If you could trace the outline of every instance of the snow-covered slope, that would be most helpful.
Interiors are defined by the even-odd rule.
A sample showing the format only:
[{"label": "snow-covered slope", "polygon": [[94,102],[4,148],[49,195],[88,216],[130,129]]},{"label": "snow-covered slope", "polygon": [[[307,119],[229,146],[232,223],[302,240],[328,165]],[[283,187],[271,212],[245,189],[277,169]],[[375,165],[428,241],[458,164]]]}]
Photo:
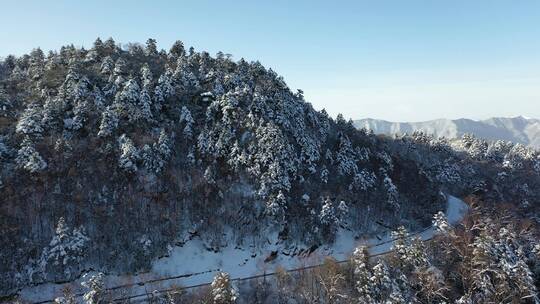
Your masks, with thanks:
[{"label": "snow-covered slope", "polygon": [[[346,222],[355,233],[364,233],[377,225],[374,221],[382,219],[388,224],[402,223],[412,228],[426,222],[445,202],[436,199],[443,184],[424,173],[417,155],[409,154],[409,145],[359,132],[342,117],[332,118],[324,111],[316,111],[300,91],[291,90],[280,75],[257,62],[235,61],[219,52],[214,58],[208,53],[186,49],[178,40],[169,51],[157,51],[155,40],[149,39],[146,47],[119,48],[113,40],[102,41],[98,39],[90,50],[68,46],[47,56],[39,49],[20,59],[0,60],[0,87],[0,186],[2,194],[0,220],[0,296],[6,296],[25,286],[42,283],[71,281],[88,269],[120,274],[151,269],[150,261],[167,253],[167,247],[183,241],[185,233],[195,235],[208,249],[218,252],[231,243],[245,248],[262,246],[266,236],[276,233],[293,246],[308,248],[333,241],[337,229]],[[224,231],[236,237],[225,240]]]},{"label": "snow-covered slope", "polygon": [[535,148],[540,148],[540,120],[527,118],[521,116],[510,118],[492,118],[485,120],[478,121],[469,119],[459,119],[455,120],[445,119],[440,119],[422,122],[392,122],[368,118],[355,121],[354,123],[357,128],[366,128],[378,134],[398,134],[411,133],[417,130],[432,134],[438,137],[456,138],[461,137],[464,133],[469,133],[481,138],[488,140],[502,140],[529,145]]},{"label": "snow-covered slope", "polygon": [[[230,246],[219,252],[208,251],[198,239],[191,240],[182,246],[171,248],[168,256],[155,260],[151,272],[134,275],[109,275],[105,277],[106,288],[114,288],[116,296],[125,296],[141,294],[155,290],[162,290],[176,286],[188,287],[211,282],[214,275],[221,270],[227,272],[235,279],[245,278],[265,273],[274,272],[277,267],[292,269],[320,264],[324,257],[331,256],[339,261],[348,259],[354,250],[360,245],[368,245],[371,256],[389,252],[392,248],[394,243],[389,232],[384,235],[363,239],[357,239],[351,231],[341,230],[338,234],[336,241],[331,245],[321,247],[309,254],[287,255],[277,240],[277,235],[268,236],[268,245],[263,248],[252,248],[248,249]],[[23,289],[20,293],[22,299],[33,303],[50,300],[62,295],[62,291],[67,287],[71,288],[77,295],[83,292],[81,286],[82,278],[69,283],[61,284],[47,283]],[[446,216],[451,224],[457,224],[462,220],[468,210],[468,205],[457,197],[447,196]],[[436,234],[433,226],[410,235],[419,237],[423,240],[429,240]],[[265,263],[265,258],[273,251],[279,252],[274,260]],[[160,279],[172,277],[175,279],[164,280]]]}]

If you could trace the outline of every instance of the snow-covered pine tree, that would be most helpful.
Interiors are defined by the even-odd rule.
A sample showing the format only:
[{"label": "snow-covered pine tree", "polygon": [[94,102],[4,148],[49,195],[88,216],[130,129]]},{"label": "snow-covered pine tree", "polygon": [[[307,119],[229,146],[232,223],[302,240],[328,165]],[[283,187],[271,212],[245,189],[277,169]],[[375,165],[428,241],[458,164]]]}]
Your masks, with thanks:
[{"label": "snow-covered pine tree", "polygon": [[352,147],[352,145],[349,139],[346,135],[341,135],[339,139],[339,146],[338,151],[336,155],[337,166],[339,175],[350,175],[355,174],[358,170],[358,165],[357,167],[355,156],[356,154]]},{"label": "snow-covered pine tree", "polygon": [[158,78],[158,84],[155,88],[154,95],[154,105],[157,111],[160,111],[162,105],[167,99],[175,94],[175,89],[172,83],[171,75],[171,71],[167,71]]},{"label": "snow-covered pine tree", "polygon": [[159,55],[158,54],[157,46],[156,44],[156,40],[151,38],[149,38],[146,42],[145,55],[150,57]]},{"label": "snow-covered pine tree", "polygon": [[520,299],[530,299],[534,302],[540,302],[532,273],[528,267],[516,234],[505,227],[497,228],[490,218],[477,224],[475,228],[479,231],[480,235],[476,237],[472,245],[473,248],[471,260],[472,272],[472,286],[470,292],[472,299],[479,302],[493,302],[520,301]]},{"label": "snow-covered pine tree", "polygon": [[99,127],[99,131],[97,135],[101,137],[107,137],[112,135],[113,133],[117,128],[119,124],[119,118],[116,110],[114,105],[108,105],[102,113],[101,118],[101,122]]},{"label": "snow-covered pine tree", "polygon": [[285,196],[282,191],[279,191],[277,195],[271,195],[267,203],[266,208],[266,212],[273,217],[275,221],[282,224],[285,218],[285,214],[287,207],[287,201]]},{"label": "snow-covered pine tree", "polygon": [[139,103],[139,111],[142,118],[148,122],[150,122],[151,121],[153,117],[152,112],[152,99],[146,87],[142,87],[144,88],[140,91],[139,99],[138,97]]},{"label": "snow-covered pine tree", "polygon": [[133,122],[139,120],[143,116],[142,111],[142,107],[139,106],[140,102],[139,99],[141,96],[141,92],[140,87],[136,80],[130,77],[124,85],[122,90],[116,95],[114,103],[114,108],[118,113],[121,118],[127,118],[128,121]]},{"label": "snow-covered pine tree", "polygon": [[88,51],[85,57],[84,62],[88,63],[89,62],[93,63],[95,62],[99,62],[101,59],[103,55],[104,50],[104,46],[102,40],[98,37],[95,41],[92,48]]},{"label": "snow-covered pine tree", "polygon": [[157,174],[161,172],[171,156],[172,150],[172,145],[171,138],[164,129],[162,129],[159,136],[158,141],[151,145],[153,146],[145,145],[143,146],[141,156],[144,165],[146,169]]},{"label": "snow-covered pine tree", "polygon": [[173,61],[174,59],[175,61],[180,57],[186,56],[185,55],[185,50],[183,42],[179,40],[178,40],[176,41],[175,41],[169,51],[169,56],[171,56]]},{"label": "snow-covered pine tree", "polygon": [[406,229],[401,225],[397,230],[392,232],[392,239],[394,239],[393,254],[397,259],[397,265],[404,273],[409,273],[415,270],[416,268],[428,266],[428,261],[422,241],[417,237],[411,237]]},{"label": "snow-covered pine tree", "polygon": [[327,237],[332,238],[334,237],[340,227],[346,225],[346,221],[345,221],[349,211],[348,207],[344,201],[342,201],[338,204],[334,203],[328,196],[323,201],[323,202],[319,216],[319,220],[323,227]]},{"label": "snow-covered pine tree", "polygon": [[82,284],[87,290],[82,297],[86,304],[102,304],[106,302],[104,296],[105,292],[105,288],[103,278],[103,273],[99,273],[94,275],[85,274],[82,278],[86,279]]},{"label": "snow-covered pine tree", "polygon": [[349,190],[364,191],[366,191],[371,188],[375,186],[377,176],[372,172],[365,169],[364,169],[354,175],[353,181],[349,187]]},{"label": "snow-covered pine tree", "polygon": [[439,233],[444,234],[448,234],[451,228],[451,227],[445,214],[441,211],[440,211],[434,215],[433,221],[433,225]]},{"label": "snow-covered pine tree", "polygon": [[214,304],[229,304],[236,303],[238,296],[238,292],[232,284],[229,274],[224,272],[218,272],[214,278],[211,284],[211,289],[212,299]]},{"label": "snow-covered pine tree", "polygon": [[55,234],[47,247],[43,249],[37,265],[44,277],[52,268],[61,270],[65,276],[69,278],[76,274],[76,271],[79,267],[82,260],[86,254],[86,250],[90,239],[87,237],[83,227],[71,229],[67,225],[64,218],[60,217],[55,230]]},{"label": "snow-covered pine tree", "polygon": [[193,130],[194,120],[189,109],[185,106],[183,106],[180,111],[180,123],[184,123],[183,133],[184,137],[188,140],[191,140],[193,136]]},{"label": "snow-covered pine tree", "polygon": [[328,182],[329,174],[329,170],[325,167],[321,170],[320,177],[321,181],[325,184],[329,183]]},{"label": "snow-covered pine tree", "polygon": [[128,173],[134,173],[138,170],[137,163],[140,157],[138,149],[134,146],[133,142],[126,134],[123,134],[119,137],[118,141],[120,148],[120,154],[118,166]]},{"label": "snow-covered pine tree", "polygon": [[373,299],[371,295],[370,280],[372,276],[371,269],[369,263],[369,254],[366,246],[361,246],[356,248],[351,258],[351,262],[353,267],[355,283],[355,288],[358,294],[358,303],[372,303]]},{"label": "snow-covered pine tree", "polygon": [[112,74],[114,70],[114,60],[109,56],[108,56],[104,58],[101,64],[101,68],[100,69],[101,73],[109,76],[112,75]]},{"label": "snow-covered pine tree", "polygon": [[29,137],[25,137],[22,143],[20,148],[17,153],[16,162],[19,168],[23,168],[31,173],[37,173],[42,171],[48,167],[46,162],[35,148],[34,144]]},{"label": "snow-covered pine tree", "polygon": [[372,268],[371,274],[372,274],[369,280],[370,295],[376,303],[384,303],[387,297],[391,292],[393,283],[387,266],[383,260],[379,260]]},{"label": "snow-covered pine tree", "polygon": [[399,198],[399,193],[397,188],[390,177],[386,175],[383,181],[386,191],[387,201],[388,205],[392,207],[395,211],[395,212],[399,211],[400,207]]},{"label": "snow-covered pine tree", "polygon": [[44,130],[42,126],[43,110],[41,106],[37,103],[30,103],[25,110],[19,119],[16,126],[16,132],[21,134],[33,136],[40,136]]}]

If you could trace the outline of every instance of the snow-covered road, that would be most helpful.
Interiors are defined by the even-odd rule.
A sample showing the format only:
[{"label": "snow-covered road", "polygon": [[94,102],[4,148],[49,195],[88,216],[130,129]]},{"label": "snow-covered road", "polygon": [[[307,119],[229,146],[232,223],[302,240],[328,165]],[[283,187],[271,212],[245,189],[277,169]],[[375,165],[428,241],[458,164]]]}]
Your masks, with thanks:
[{"label": "snow-covered road", "polygon": [[[459,199],[453,196],[447,196],[447,202],[446,215],[450,224],[454,225],[460,222],[468,211],[469,207],[466,203]],[[387,234],[386,240],[382,241],[376,240],[370,240],[370,245],[374,245],[369,250],[370,254],[373,255],[388,252],[392,249],[393,242]],[[432,226],[415,234],[411,234],[411,237],[416,236],[425,241],[430,239],[434,236],[436,232],[435,227]]]},{"label": "snow-covered road", "polygon": [[[168,256],[157,260],[153,262],[151,272],[135,275],[107,275],[104,280],[108,288],[129,284],[129,287],[115,289],[119,294],[123,291],[125,295],[142,293],[165,289],[175,286],[191,286],[211,282],[216,272],[221,271],[228,272],[232,278],[243,278],[265,273],[273,272],[278,266],[286,269],[290,269],[321,264],[320,263],[324,257],[331,256],[338,260],[344,260],[348,258],[356,247],[363,244],[369,246],[370,254],[381,254],[391,250],[393,243],[389,233],[381,238],[376,238],[365,240],[356,240],[351,231],[341,230],[333,246],[319,248],[307,257],[278,254],[274,261],[267,263],[263,262],[269,253],[278,249],[279,245],[273,244],[257,252],[251,250],[239,249],[234,246],[227,247],[218,253],[206,250],[201,241],[197,240],[189,241],[185,246],[173,248]],[[62,295],[62,290],[68,286],[76,293],[83,292],[80,279],[73,282],[64,284],[43,284],[26,288],[20,292],[21,299],[33,303],[46,301]],[[461,200],[452,196],[447,196],[447,203],[446,214],[450,223],[455,224],[461,221],[468,210],[468,206]],[[430,227],[416,234],[423,240],[431,239],[435,233],[435,229]],[[168,277],[176,277],[181,276],[175,279],[163,280],[147,283],[142,282]]]}]

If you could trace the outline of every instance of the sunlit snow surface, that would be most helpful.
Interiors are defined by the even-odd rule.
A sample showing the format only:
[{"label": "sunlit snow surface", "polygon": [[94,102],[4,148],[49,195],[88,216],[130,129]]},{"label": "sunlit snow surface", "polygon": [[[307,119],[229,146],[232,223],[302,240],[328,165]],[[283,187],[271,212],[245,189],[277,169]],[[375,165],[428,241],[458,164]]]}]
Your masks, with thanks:
[{"label": "sunlit snow surface", "polygon": [[[338,260],[346,260],[356,247],[363,244],[369,246],[371,255],[387,252],[391,249],[393,244],[389,234],[382,237],[365,240],[355,240],[353,232],[343,230],[338,233],[336,241],[331,246],[321,247],[308,256],[298,256],[290,257],[279,253],[276,259],[266,264],[263,260],[274,250],[279,250],[275,245],[269,245],[263,249],[258,251],[254,258],[251,250],[237,249],[233,246],[225,247],[218,253],[206,250],[201,241],[193,239],[181,247],[174,247],[168,256],[153,261],[151,272],[135,275],[106,275],[105,280],[107,288],[173,276],[180,278],[126,287],[115,290],[115,298],[129,295],[142,294],[156,290],[160,290],[176,286],[191,286],[211,282],[216,272],[221,271],[229,272],[232,278],[243,278],[264,273],[273,272],[278,266],[288,269],[320,264],[324,257],[331,256]],[[63,284],[43,284],[23,289],[20,293],[21,298],[32,303],[49,300],[62,295],[62,290],[69,285],[75,293],[83,292],[80,279],[74,282]],[[459,223],[469,208],[462,200],[452,196],[448,196],[446,213],[450,224]],[[424,241],[432,238],[436,230],[432,227],[422,231],[418,234]],[[275,239],[276,235],[268,238]]]}]

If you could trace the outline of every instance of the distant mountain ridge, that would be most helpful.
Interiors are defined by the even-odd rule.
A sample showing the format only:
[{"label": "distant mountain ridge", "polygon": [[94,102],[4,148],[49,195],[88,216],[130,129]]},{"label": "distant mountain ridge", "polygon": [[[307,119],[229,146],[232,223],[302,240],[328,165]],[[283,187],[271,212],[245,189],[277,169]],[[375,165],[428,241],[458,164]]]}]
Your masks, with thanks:
[{"label": "distant mountain ridge", "polygon": [[418,130],[440,137],[457,138],[467,133],[473,134],[477,137],[489,140],[501,140],[524,144],[539,149],[540,147],[540,119],[527,118],[522,116],[509,118],[501,117],[492,118],[484,120],[460,119],[453,120],[447,119],[439,119],[421,122],[393,122],[382,120],[368,118],[354,121],[355,128],[365,128],[379,134],[398,134],[411,133]]}]

